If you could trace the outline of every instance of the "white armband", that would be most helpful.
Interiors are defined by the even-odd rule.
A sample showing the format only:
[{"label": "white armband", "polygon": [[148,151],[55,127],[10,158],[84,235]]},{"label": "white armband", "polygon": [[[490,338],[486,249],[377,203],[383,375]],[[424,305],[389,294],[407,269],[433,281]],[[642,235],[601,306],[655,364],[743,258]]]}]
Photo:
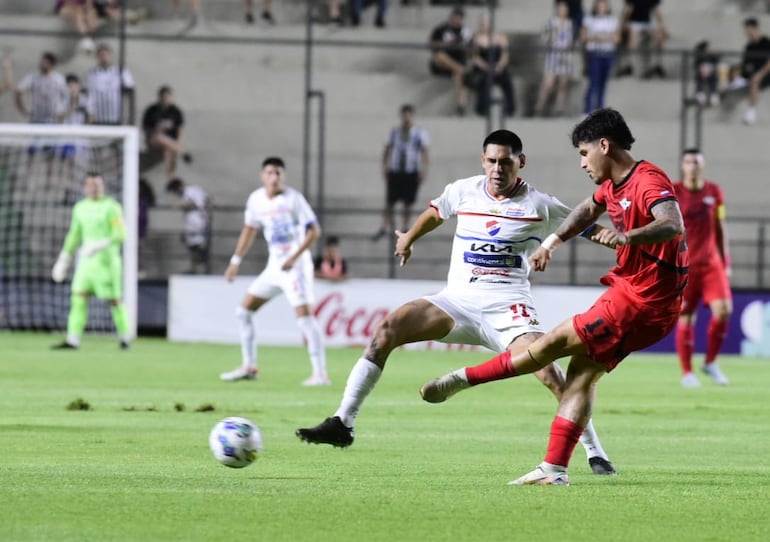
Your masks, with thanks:
[{"label": "white armband", "polygon": [[242,258],[239,256],[235,254],[234,253],[231,257],[230,261],[230,265],[238,266],[242,263]]},{"label": "white armband", "polygon": [[541,247],[549,251],[553,251],[554,250],[563,244],[563,240],[557,235],[552,233],[542,242]]}]

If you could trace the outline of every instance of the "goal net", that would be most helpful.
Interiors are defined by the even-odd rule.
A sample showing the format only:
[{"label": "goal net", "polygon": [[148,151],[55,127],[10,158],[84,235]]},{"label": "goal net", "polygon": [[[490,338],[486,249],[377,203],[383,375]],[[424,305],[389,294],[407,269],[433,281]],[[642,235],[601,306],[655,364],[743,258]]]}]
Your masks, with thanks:
[{"label": "goal net", "polygon": [[[0,124],[0,328],[15,330],[65,330],[70,303],[70,274],[65,282],[56,285],[51,278],[51,269],[60,251],[69,226],[73,205],[83,197],[83,182],[87,172],[98,172],[104,177],[106,194],[115,198],[123,204],[126,237],[122,247],[124,284],[123,293],[132,328],[132,336],[136,332],[137,302],[138,131],[130,126],[97,126]],[[91,298],[87,331],[107,332],[114,331],[109,309],[106,302]]]}]

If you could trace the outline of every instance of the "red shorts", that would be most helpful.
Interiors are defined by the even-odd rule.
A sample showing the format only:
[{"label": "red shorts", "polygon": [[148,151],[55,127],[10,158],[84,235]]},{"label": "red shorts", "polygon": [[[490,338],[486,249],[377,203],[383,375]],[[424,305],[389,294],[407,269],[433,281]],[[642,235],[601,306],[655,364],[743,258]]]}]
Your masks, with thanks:
[{"label": "red shorts", "polygon": [[709,305],[716,300],[728,300],[732,298],[729,282],[724,268],[719,261],[717,265],[698,267],[690,267],[688,275],[688,281],[683,294],[681,312],[685,314],[691,314],[697,310],[701,299],[705,305]]},{"label": "red shorts", "polygon": [[679,315],[679,301],[662,306],[642,304],[630,297],[618,287],[609,287],[587,311],[573,317],[573,327],[585,346],[591,359],[605,366],[608,372],[612,370],[630,353],[646,348],[664,338],[676,325]]}]

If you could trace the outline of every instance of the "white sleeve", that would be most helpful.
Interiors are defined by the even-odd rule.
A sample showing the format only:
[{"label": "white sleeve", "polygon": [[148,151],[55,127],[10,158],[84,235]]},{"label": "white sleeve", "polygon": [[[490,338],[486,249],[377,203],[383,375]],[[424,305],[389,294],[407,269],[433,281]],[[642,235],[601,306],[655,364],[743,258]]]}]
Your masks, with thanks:
[{"label": "white sleeve", "polygon": [[255,198],[254,193],[248,198],[244,213],[244,225],[257,229],[261,229],[261,222],[259,218],[258,214],[256,210]]},{"label": "white sleeve", "polygon": [[294,211],[297,222],[303,229],[318,222],[316,215],[311,207],[305,198],[301,193],[297,192],[295,202]]},{"label": "white sleeve", "polygon": [[572,209],[564,204],[558,199],[548,194],[541,194],[542,199],[545,206],[545,210],[547,214],[547,230],[549,233],[553,233],[570,213]]},{"label": "white sleeve", "polygon": [[461,200],[461,196],[457,181],[454,182],[447,185],[440,196],[430,201],[430,205],[437,210],[441,219],[445,220],[456,214]]}]

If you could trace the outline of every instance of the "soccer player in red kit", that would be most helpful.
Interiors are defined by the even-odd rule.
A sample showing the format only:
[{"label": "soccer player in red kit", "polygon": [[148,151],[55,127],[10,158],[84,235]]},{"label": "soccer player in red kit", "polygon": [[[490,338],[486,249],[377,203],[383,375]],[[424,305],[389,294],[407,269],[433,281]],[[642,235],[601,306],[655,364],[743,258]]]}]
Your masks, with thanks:
[{"label": "soccer player in red kit", "polygon": [[[532,471],[512,481],[510,485],[569,485],[567,466],[583,429],[591,416],[596,384],[603,375],[613,369],[630,353],[654,344],[675,328],[679,315],[682,295],[687,279],[688,254],[683,234],[684,226],[672,183],[662,170],[649,162],[635,160],[629,151],[634,139],[622,115],[614,109],[595,110],[573,129],[572,140],[580,155],[580,165],[598,187],[593,195],[576,206],[554,233],[547,237],[530,259],[534,271],[545,271],[555,248],[578,234],[616,250],[617,264],[601,280],[608,288],[587,311],[563,322],[529,345],[527,350],[515,355],[505,352],[478,366],[461,369],[427,382],[419,391],[427,402],[441,402],[461,390],[481,383],[531,373],[562,357],[570,357],[565,388],[554,420],[544,461]],[[612,227],[597,226],[596,221],[604,212],[610,216]]]},{"label": "soccer player in red kit", "polygon": [[675,337],[676,347],[682,370],[682,385],[689,388],[701,386],[692,369],[692,358],[694,350],[694,333],[695,315],[701,300],[710,307],[711,313],[707,334],[707,344],[703,372],[709,375],[717,385],[727,385],[728,381],[716,361],[727,332],[729,318],[732,311],[732,297],[729,284],[730,264],[725,223],[725,207],[722,189],[715,183],[704,179],[704,157],[698,149],[693,148],[683,151],[681,164],[682,180],[673,185],[684,219],[690,253],[690,272]]}]

